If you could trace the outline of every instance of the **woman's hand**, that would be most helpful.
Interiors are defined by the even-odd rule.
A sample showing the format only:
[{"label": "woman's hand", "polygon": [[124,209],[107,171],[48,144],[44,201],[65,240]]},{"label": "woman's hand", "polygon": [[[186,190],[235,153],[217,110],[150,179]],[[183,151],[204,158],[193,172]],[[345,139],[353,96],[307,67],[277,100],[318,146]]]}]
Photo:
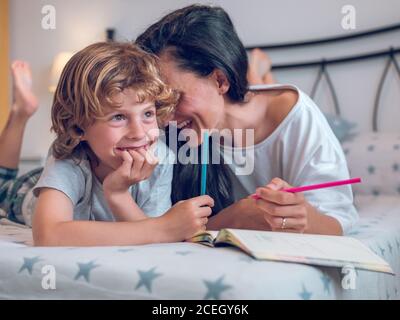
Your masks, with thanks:
[{"label": "woman's hand", "polygon": [[275,177],[266,187],[257,188],[256,193],[261,199],[256,200],[257,206],[264,211],[264,217],[271,227],[273,231],[293,232],[302,233],[306,232],[310,226],[310,215],[313,212],[312,207],[306,200],[302,193],[292,193],[278,190],[293,187],[283,180]]},{"label": "woman's hand", "polygon": [[122,152],[122,159],[123,161],[120,167],[116,170],[107,175],[103,182],[104,194],[120,194],[126,192],[130,186],[150,177],[154,169],[158,165],[158,160],[152,153],[152,147],[147,151],[140,149],[136,150],[126,150]]}]

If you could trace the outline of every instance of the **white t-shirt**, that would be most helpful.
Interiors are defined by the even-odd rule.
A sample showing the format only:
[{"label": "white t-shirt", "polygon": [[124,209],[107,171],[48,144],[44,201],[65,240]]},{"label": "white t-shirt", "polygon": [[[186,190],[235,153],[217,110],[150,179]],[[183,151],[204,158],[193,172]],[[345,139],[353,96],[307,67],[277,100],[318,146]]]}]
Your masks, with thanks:
[{"label": "white t-shirt", "polygon": [[[256,188],[267,184],[275,177],[279,177],[293,186],[302,186],[350,178],[345,157],[340,144],[331,129],[325,117],[310,97],[293,85],[259,85],[250,87],[252,91],[279,89],[292,89],[298,93],[298,101],[286,117],[274,131],[263,141],[253,146],[245,148],[235,148],[223,146],[222,150],[224,159],[230,169],[235,201],[241,199],[255,192]],[[358,214],[353,204],[353,197],[351,185],[340,186],[304,192],[304,195],[310,204],[317,208],[322,213],[334,217],[340,222],[344,233],[348,233],[358,218]],[[251,168],[254,163],[254,169]]]}]

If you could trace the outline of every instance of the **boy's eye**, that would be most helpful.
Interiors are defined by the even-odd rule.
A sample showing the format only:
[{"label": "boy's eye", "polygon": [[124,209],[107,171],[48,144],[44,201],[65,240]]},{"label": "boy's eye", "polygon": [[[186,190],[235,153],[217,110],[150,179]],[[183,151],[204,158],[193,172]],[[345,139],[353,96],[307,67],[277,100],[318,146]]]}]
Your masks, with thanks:
[{"label": "boy's eye", "polygon": [[126,119],[126,117],[122,114],[116,114],[118,115],[114,115],[111,120],[116,121],[121,121]]},{"label": "boy's eye", "polygon": [[144,114],[146,118],[150,118],[154,116],[155,114],[155,112],[153,111],[146,111],[145,114]]}]

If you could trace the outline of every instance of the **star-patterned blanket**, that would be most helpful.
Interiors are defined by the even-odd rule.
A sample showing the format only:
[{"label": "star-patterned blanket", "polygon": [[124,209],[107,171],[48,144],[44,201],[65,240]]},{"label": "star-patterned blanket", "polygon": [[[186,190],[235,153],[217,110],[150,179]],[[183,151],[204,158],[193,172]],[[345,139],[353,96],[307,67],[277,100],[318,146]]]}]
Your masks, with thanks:
[{"label": "star-patterned blanket", "polygon": [[356,270],[353,287],[344,286],[343,281],[345,276],[340,269],[271,261],[257,261],[240,251],[231,247],[209,248],[199,244],[187,243],[158,244],[124,247],[31,247],[32,239],[31,230],[2,222],[0,226],[0,299],[400,299],[400,199],[395,197],[360,196],[356,198],[356,203],[361,219],[350,235],[359,239],[390,264],[397,276],[374,272]]}]

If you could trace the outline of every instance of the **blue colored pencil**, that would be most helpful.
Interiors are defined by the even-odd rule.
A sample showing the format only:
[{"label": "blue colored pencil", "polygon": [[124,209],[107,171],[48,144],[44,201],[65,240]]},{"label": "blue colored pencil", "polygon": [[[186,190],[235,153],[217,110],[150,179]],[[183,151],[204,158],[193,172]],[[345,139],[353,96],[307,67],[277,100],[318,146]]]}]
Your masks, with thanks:
[{"label": "blue colored pencil", "polygon": [[201,190],[200,195],[205,195],[206,193],[206,188],[207,172],[208,156],[209,146],[208,148],[209,140],[209,136],[207,131],[205,131],[203,136],[203,140],[201,150],[202,150],[201,155]]}]

